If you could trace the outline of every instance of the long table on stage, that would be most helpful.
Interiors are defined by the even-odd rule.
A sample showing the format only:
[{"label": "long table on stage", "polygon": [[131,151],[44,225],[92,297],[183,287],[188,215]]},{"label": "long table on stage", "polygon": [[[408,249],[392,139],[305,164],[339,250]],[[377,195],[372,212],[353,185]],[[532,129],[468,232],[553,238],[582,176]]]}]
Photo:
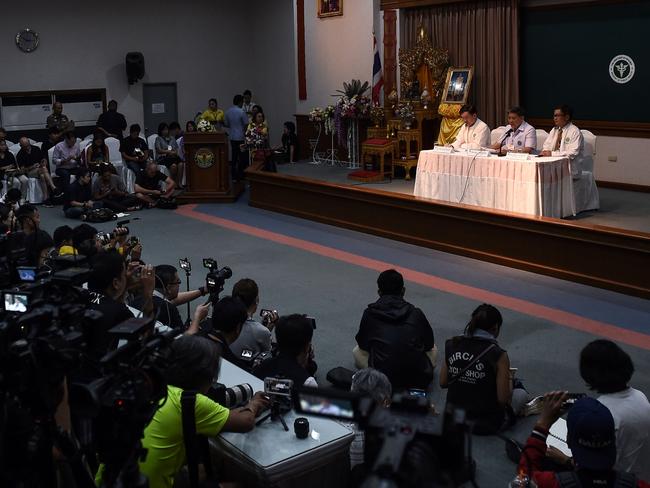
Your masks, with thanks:
[{"label": "long table on stage", "polygon": [[451,153],[442,153],[432,150],[420,151],[414,192],[414,196],[539,216],[562,218],[576,214],[572,180],[568,158],[534,157],[528,160],[501,158],[495,156],[479,157],[475,154],[463,152]]}]

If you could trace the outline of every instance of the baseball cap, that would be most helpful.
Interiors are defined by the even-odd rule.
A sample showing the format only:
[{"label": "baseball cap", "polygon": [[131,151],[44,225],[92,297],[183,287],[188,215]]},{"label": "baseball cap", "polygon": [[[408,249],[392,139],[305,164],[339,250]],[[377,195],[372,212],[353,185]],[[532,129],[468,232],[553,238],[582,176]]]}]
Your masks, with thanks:
[{"label": "baseball cap", "polygon": [[576,463],[580,468],[598,470],[610,469],[614,466],[616,459],[615,424],[611,413],[608,408],[594,398],[586,397],[577,401],[568,413],[567,422],[567,443],[572,452]]}]

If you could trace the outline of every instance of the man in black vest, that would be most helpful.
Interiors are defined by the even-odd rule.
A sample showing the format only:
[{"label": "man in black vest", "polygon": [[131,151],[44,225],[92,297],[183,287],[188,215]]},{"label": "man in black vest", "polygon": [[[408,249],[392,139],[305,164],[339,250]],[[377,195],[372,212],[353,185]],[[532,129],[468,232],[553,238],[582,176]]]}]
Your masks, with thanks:
[{"label": "man in black vest", "polygon": [[317,387],[317,383],[310,372],[313,368],[313,350],[312,346],[313,326],[311,320],[304,315],[294,314],[280,318],[275,328],[278,350],[277,356],[262,362],[253,372],[258,378],[263,379],[269,377],[291,379],[295,386],[303,385]]},{"label": "man in black vest", "polygon": [[355,363],[358,368],[372,367],[384,373],[390,380],[395,391],[411,388],[427,389],[432,380],[436,352],[432,328],[422,311],[404,300],[405,289],[402,275],[392,268],[381,273],[377,281],[379,298],[375,303],[370,304],[364,312],[356,338],[358,347],[354,349]]}]

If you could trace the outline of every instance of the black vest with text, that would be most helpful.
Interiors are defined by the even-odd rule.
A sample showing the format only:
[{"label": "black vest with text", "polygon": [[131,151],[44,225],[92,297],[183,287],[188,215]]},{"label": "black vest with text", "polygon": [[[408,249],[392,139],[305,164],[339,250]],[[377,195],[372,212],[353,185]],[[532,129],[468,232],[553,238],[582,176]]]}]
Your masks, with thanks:
[{"label": "black vest with text", "polygon": [[[449,385],[447,402],[461,408],[465,409],[469,418],[489,429],[497,430],[504,421],[505,409],[498,404],[496,373],[498,360],[504,350],[497,345],[465,371],[454,383]],[[448,370],[448,382],[457,376],[461,371],[492,344],[496,344],[496,341],[475,337],[459,336],[447,340],[445,350],[445,358]]]}]

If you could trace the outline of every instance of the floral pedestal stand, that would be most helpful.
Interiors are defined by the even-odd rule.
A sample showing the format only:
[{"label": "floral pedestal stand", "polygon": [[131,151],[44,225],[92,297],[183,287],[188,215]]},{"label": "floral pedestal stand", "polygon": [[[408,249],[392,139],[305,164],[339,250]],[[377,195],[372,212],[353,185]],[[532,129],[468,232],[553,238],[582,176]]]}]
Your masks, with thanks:
[{"label": "floral pedestal stand", "polygon": [[348,159],[346,168],[350,169],[357,169],[360,167],[359,160],[359,134],[358,119],[354,118],[349,121],[347,132]]},{"label": "floral pedestal stand", "polygon": [[312,151],[312,160],[308,164],[317,165],[321,164],[322,160],[321,155],[317,151],[317,149],[321,134],[322,130],[322,124],[323,123],[319,122],[315,124],[318,130],[316,139],[308,139],[309,144]]}]

